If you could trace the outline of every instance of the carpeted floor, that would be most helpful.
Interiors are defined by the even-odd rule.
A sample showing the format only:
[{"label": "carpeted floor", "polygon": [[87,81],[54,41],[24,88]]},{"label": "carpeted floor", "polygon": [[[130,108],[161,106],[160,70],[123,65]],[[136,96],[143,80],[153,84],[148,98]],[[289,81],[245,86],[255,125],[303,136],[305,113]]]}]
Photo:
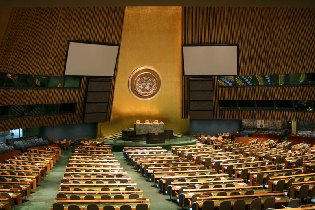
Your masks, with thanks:
[{"label": "carpeted floor", "polygon": [[[15,210],[49,210],[52,205],[58,191],[59,186],[62,178],[64,174],[67,163],[71,153],[70,151],[63,151],[62,155],[59,159],[57,163],[54,167],[43,180],[35,193],[32,193],[26,202],[24,201],[22,207],[16,206]],[[151,210],[176,210],[180,209],[176,204],[166,199],[169,197],[159,193],[157,188],[150,186],[153,184],[147,181],[129,165],[127,163],[124,159],[122,152],[114,152],[115,157],[118,159],[121,165],[131,178],[144,193],[145,197],[150,199],[151,206]]]},{"label": "carpeted floor", "polygon": [[177,204],[172,202],[168,200],[166,200],[170,197],[159,193],[157,188],[151,186],[153,182],[146,181],[144,177],[142,177],[139,173],[134,170],[132,166],[128,165],[126,161],[124,159],[122,152],[114,152],[114,156],[117,158],[121,165],[128,174],[131,177],[132,181],[136,182],[139,189],[143,190],[144,194],[145,197],[150,199],[150,210],[176,210],[181,209]]},{"label": "carpeted floor", "polygon": [[26,202],[24,200],[22,207],[16,206],[15,207],[16,210],[49,210],[52,205],[55,198],[57,194],[60,183],[65,171],[66,166],[71,153],[70,151],[65,151],[63,150],[61,155],[58,160],[56,164],[50,172],[46,175],[35,193],[32,193],[31,195]]}]

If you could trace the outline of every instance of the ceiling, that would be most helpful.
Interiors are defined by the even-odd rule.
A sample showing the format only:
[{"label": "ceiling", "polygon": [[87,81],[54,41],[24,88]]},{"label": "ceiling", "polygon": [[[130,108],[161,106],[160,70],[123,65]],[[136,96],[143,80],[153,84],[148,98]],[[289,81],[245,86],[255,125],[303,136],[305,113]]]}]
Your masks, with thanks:
[{"label": "ceiling", "polygon": [[315,0],[180,0],[182,1],[176,0],[116,0],[0,0],[0,7],[49,7],[72,6],[208,6],[241,7],[275,7],[310,8],[315,8]]}]

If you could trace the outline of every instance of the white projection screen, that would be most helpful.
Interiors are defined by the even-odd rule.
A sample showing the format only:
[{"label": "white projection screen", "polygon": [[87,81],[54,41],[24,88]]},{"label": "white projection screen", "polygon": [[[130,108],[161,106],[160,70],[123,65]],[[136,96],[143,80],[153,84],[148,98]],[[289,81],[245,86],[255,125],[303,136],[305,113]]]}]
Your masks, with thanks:
[{"label": "white projection screen", "polygon": [[96,44],[69,42],[68,55],[66,65],[65,75],[73,75],[94,76],[113,76],[114,73],[119,46],[115,46]]},{"label": "white projection screen", "polygon": [[208,45],[206,46],[183,46],[184,71],[185,75],[237,75],[238,71],[238,45]]}]

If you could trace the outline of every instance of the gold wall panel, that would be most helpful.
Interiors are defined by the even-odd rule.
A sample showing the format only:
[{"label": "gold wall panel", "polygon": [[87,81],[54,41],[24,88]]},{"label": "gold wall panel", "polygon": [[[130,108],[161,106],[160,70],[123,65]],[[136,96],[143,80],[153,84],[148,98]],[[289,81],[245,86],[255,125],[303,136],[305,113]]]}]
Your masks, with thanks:
[{"label": "gold wall panel", "polygon": [[[172,129],[176,132],[182,133],[186,133],[188,129],[188,122],[181,119],[182,103],[182,54],[181,50],[182,38],[182,11],[181,7],[126,7],[117,73],[114,94],[111,118],[110,123],[100,123],[98,136],[104,136],[118,132],[126,128],[132,127],[136,119],[145,120],[145,119],[156,120],[162,120],[165,124],[166,128]],[[161,78],[161,87],[159,93],[153,98],[149,100],[142,100],[135,97],[128,89],[128,80],[130,75],[133,71],[142,66],[147,66],[151,67],[157,71]]]}]

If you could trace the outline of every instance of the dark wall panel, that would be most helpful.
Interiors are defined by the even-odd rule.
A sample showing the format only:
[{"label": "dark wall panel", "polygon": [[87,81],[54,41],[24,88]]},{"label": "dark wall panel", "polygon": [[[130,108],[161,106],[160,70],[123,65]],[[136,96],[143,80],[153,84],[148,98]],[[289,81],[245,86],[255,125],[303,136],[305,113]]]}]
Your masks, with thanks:
[{"label": "dark wall panel", "polygon": [[190,104],[190,110],[213,110],[213,101],[191,101]]},{"label": "dark wall panel", "polygon": [[203,91],[205,92],[190,92],[190,100],[213,100],[213,93],[208,91]]},{"label": "dark wall panel", "polygon": [[107,112],[108,104],[106,103],[87,103],[85,109],[85,113],[101,112]]},{"label": "dark wall panel", "polygon": [[87,102],[101,102],[108,101],[108,99],[110,95],[110,93],[108,92],[89,92],[87,98]]},{"label": "dark wall panel", "polygon": [[100,122],[108,120],[106,118],[106,113],[85,113],[84,121],[85,123],[94,122]]},{"label": "dark wall panel", "polygon": [[196,81],[190,80],[190,90],[212,90],[213,88],[213,82],[211,80],[205,81]]},{"label": "dark wall panel", "polygon": [[88,91],[110,91],[111,89],[111,84],[112,86],[111,82],[93,82],[90,80],[89,82]]},{"label": "dark wall panel", "polygon": [[195,111],[191,110],[190,113],[190,119],[213,119],[213,111]]},{"label": "dark wall panel", "polygon": [[198,134],[203,134],[216,135],[219,133],[227,132],[234,133],[240,130],[241,126],[241,121],[237,120],[190,120],[190,133],[191,135]]},{"label": "dark wall panel", "polygon": [[96,138],[97,127],[97,123],[91,123],[87,124],[67,125],[58,126],[54,127],[48,127],[42,128],[40,129],[40,133],[39,135],[44,137],[47,138],[57,140],[61,140],[65,138],[75,140],[75,139],[86,138]]}]

